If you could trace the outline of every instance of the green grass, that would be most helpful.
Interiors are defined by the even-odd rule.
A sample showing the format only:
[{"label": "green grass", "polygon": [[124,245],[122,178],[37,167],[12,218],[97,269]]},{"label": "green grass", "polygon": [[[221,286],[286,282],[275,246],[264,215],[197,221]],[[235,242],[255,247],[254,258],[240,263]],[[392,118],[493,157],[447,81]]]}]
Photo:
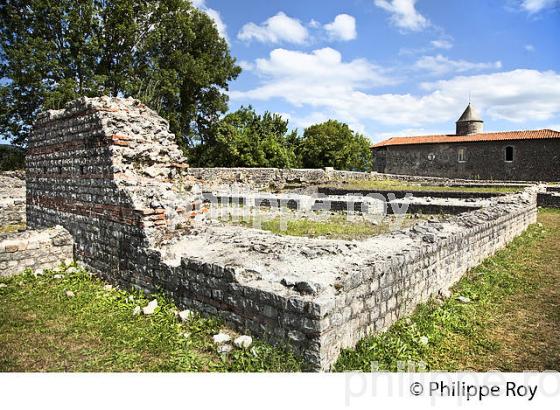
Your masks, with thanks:
[{"label": "green grass", "polygon": [[427,185],[416,184],[398,180],[390,179],[384,180],[367,180],[353,181],[347,184],[325,185],[331,187],[336,187],[348,189],[394,190],[399,191],[431,191],[454,192],[507,193],[517,192],[523,189],[522,187],[503,186],[485,187],[453,186]]},{"label": "green grass", "polygon": [[[336,215],[324,220],[317,220],[301,218],[287,221],[285,226],[282,226],[280,217],[268,220],[261,221],[260,229],[272,232],[271,233],[291,236],[320,237],[324,237],[330,239],[342,239],[346,240],[361,239],[387,233],[394,229],[402,229],[412,226],[420,221],[412,217],[412,215],[405,215],[400,224],[396,225],[386,219],[379,224],[375,224],[361,218],[355,221],[347,219],[346,215]],[[253,228],[253,220],[249,219],[243,221],[235,222],[235,224]]]},{"label": "green grass", "polygon": [[[298,371],[301,367],[300,361],[285,351],[256,340],[249,349],[235,349],[227,355],[218,354],[211,337],[222,329],[233,335],[231,330],[225,329],[220,320],[195,316],[186,323],[180,323],[175,317],[175,306],[163,296],[156,296],[159,306],[154,315],[133,316],[134,306],[145,306],[152,298],[147,299],[141,293],[132,293],[121,290],[104,290],[102,282],[80,269],[77,273],[64,273],[64,279],[54,279],[55,272],[49,271],[43,276],[36,277],[29,273],[0,279],[8,287],[0,289],[0,371],[81,371],[89,372],[144,371],[148,372],[239,371],[257,372],[262,371]],[[68,298],[65,293],[68,289],[75,293],[75,298]]]},{"label": "green grass", "polygon": [[[286,351],[258,341],[248,350],[235,349],[226,356],[219,355],[210,337],[222,330],[232,333],[217,319],[196,316],[187,323],[179,323],[174,316],[175,306],[163,296],[156,296],[161,306],[153,316],[132,316],[134,306],[145,306],[150,299],[139,293],[103,289],[103,282],[80,270],[72,275],[66,271],[64,279],[54,279],[52,270],[36,278],[30,273],[0,279],[8,287],[0,289],[0,371],[301,371],[301,362]],[[359,370],[370,371],[372,362],[377,362],[381,370],[397,370],[399,361],[424,362],[429,370],[465,370],[487,371],[560,370],[560,211],[543,209],[539,213],[539,222],[501,251],[470,272],[453,287],[453,295],[440,306],[433,301],[419,305],[411,317],[401,319],[386,332],[363,339],[356,348],[343,351],[335,366],[336,371]],[[468,304],[462,304],[456,299],[460,294],[473,300]],[[72,290],[76,296],[68,299],[65,290]],[[421,337],[427,337],[428,345],[420,343]]]},{"label": "green grass", "polygon": [[[399,320],[387,332],[363,339],[355,349],[344,350],[334,368],[339,371],[356,370],[370,371],[373,362],[382,370],[396,371],[400,362],[424,362],[429,370],[464,370],[485,371],[495,369],[505,371],[542,370],[560,370],[560,293],[558,286],[560,275],[560,212],[556,210],[541,210],[539,217],[540,224],[532,225],[526,233],[516,239],[506,248],[471,271],[453,287],[453,295],[440,306],[432,300],[428,303],[419,305],[411,317]],[[470,297],[472,303],[464,304],[456,299],[459,295]],[[428,338],[428,344],[424,345],[420,341],[423,336]]]}]

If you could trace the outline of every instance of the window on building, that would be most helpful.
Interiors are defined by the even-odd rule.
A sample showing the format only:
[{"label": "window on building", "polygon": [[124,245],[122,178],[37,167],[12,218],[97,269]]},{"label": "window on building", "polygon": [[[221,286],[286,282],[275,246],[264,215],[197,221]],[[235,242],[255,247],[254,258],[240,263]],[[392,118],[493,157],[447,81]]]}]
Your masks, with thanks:
[{"label": "window on building", "polygon": [[514,148],[511,146],[507,146],[505,150],[505,161],[508,162],[513,162],[514,158]]},{"label": "window on building", "polygon": [[458,162],[466,162],[466,155],[465,150],[464,148],[460,148],[458,151]]}]

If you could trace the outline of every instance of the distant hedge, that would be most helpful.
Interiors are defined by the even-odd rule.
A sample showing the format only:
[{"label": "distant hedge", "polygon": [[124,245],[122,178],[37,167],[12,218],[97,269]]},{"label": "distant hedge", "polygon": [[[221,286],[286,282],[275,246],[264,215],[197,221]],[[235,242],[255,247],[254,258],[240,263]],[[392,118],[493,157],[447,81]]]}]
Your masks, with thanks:
[{"label": "distant hedge", "polygon": [[0,171],[6,171],[23,169],[25,166],[25,153],[23,149],[9,145],[0,145]]}]

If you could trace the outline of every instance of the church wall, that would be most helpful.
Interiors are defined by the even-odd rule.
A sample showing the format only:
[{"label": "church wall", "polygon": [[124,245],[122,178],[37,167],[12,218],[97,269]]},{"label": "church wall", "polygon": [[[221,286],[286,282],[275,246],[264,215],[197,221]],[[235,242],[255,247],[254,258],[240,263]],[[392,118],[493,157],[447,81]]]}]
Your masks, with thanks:
[{"label": "church wall", "polygon": [[[374,149],[375,167],[376,171],[385,173],[394,174],[473,179],[503,180],[550,181],[560,181],[560,140],[554,139],[502,141],[455,143],[390,146]],[[505,151],[508,146],[513,147],[513,162],[505,162]],[[458,162],[459,149],[464,149],[465,162]]]}]

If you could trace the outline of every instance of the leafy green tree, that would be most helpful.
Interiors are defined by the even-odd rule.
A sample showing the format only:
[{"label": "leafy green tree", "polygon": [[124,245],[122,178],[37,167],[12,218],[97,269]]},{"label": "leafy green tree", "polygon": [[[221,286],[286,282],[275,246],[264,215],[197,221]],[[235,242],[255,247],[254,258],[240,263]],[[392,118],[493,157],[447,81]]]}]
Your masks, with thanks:
[{"label": "leafy green tree", "polygon": [[372,156],[370,148],[371,142],[364,136],[351,130],[348,125],[334,120],[330,120],[323,123],[310,126],[304,130],[304,134],[298,144],[297,155],[301,160],[304,168],[312,168],[333,167],[340,170],[346,170],[367,171],[371,170],[372,164]]},{"label": "leafy green tree", "polygon": [[10,145],[0,144],[0,171],[7,171],[23,169],[25,166],[25,155],[24,150]]},{"label": "leafy green tree", "polygon": [[0,133],[17,144],[24,145],[36,115],[40,110],[61,108],[66,102],[81,96],[131,96],[139,99],[169,120],[171,129],[178,137],[183,147],[206,141],[212,124],[227,110],[227,83],[239,75],[240,69],[231,56],[226,41],[220,37],[213,21],[204,13],[195,8],[186,0],[163,0],[159,1],[137,0],[5,0],[0,3],[0,105]]},{"label": "leafy green tree", "polygon": [[215,125],[212,140],[196,147],[192,156],[193,165],[216,167],[268,167],[289,168],[297,165],[294,150],[294,143],[297,139],[296,131],[288,132],[288,122],[278,115],[267,112],[259,116],[252,107],[241,107],[240,109],[227,115]]}]

